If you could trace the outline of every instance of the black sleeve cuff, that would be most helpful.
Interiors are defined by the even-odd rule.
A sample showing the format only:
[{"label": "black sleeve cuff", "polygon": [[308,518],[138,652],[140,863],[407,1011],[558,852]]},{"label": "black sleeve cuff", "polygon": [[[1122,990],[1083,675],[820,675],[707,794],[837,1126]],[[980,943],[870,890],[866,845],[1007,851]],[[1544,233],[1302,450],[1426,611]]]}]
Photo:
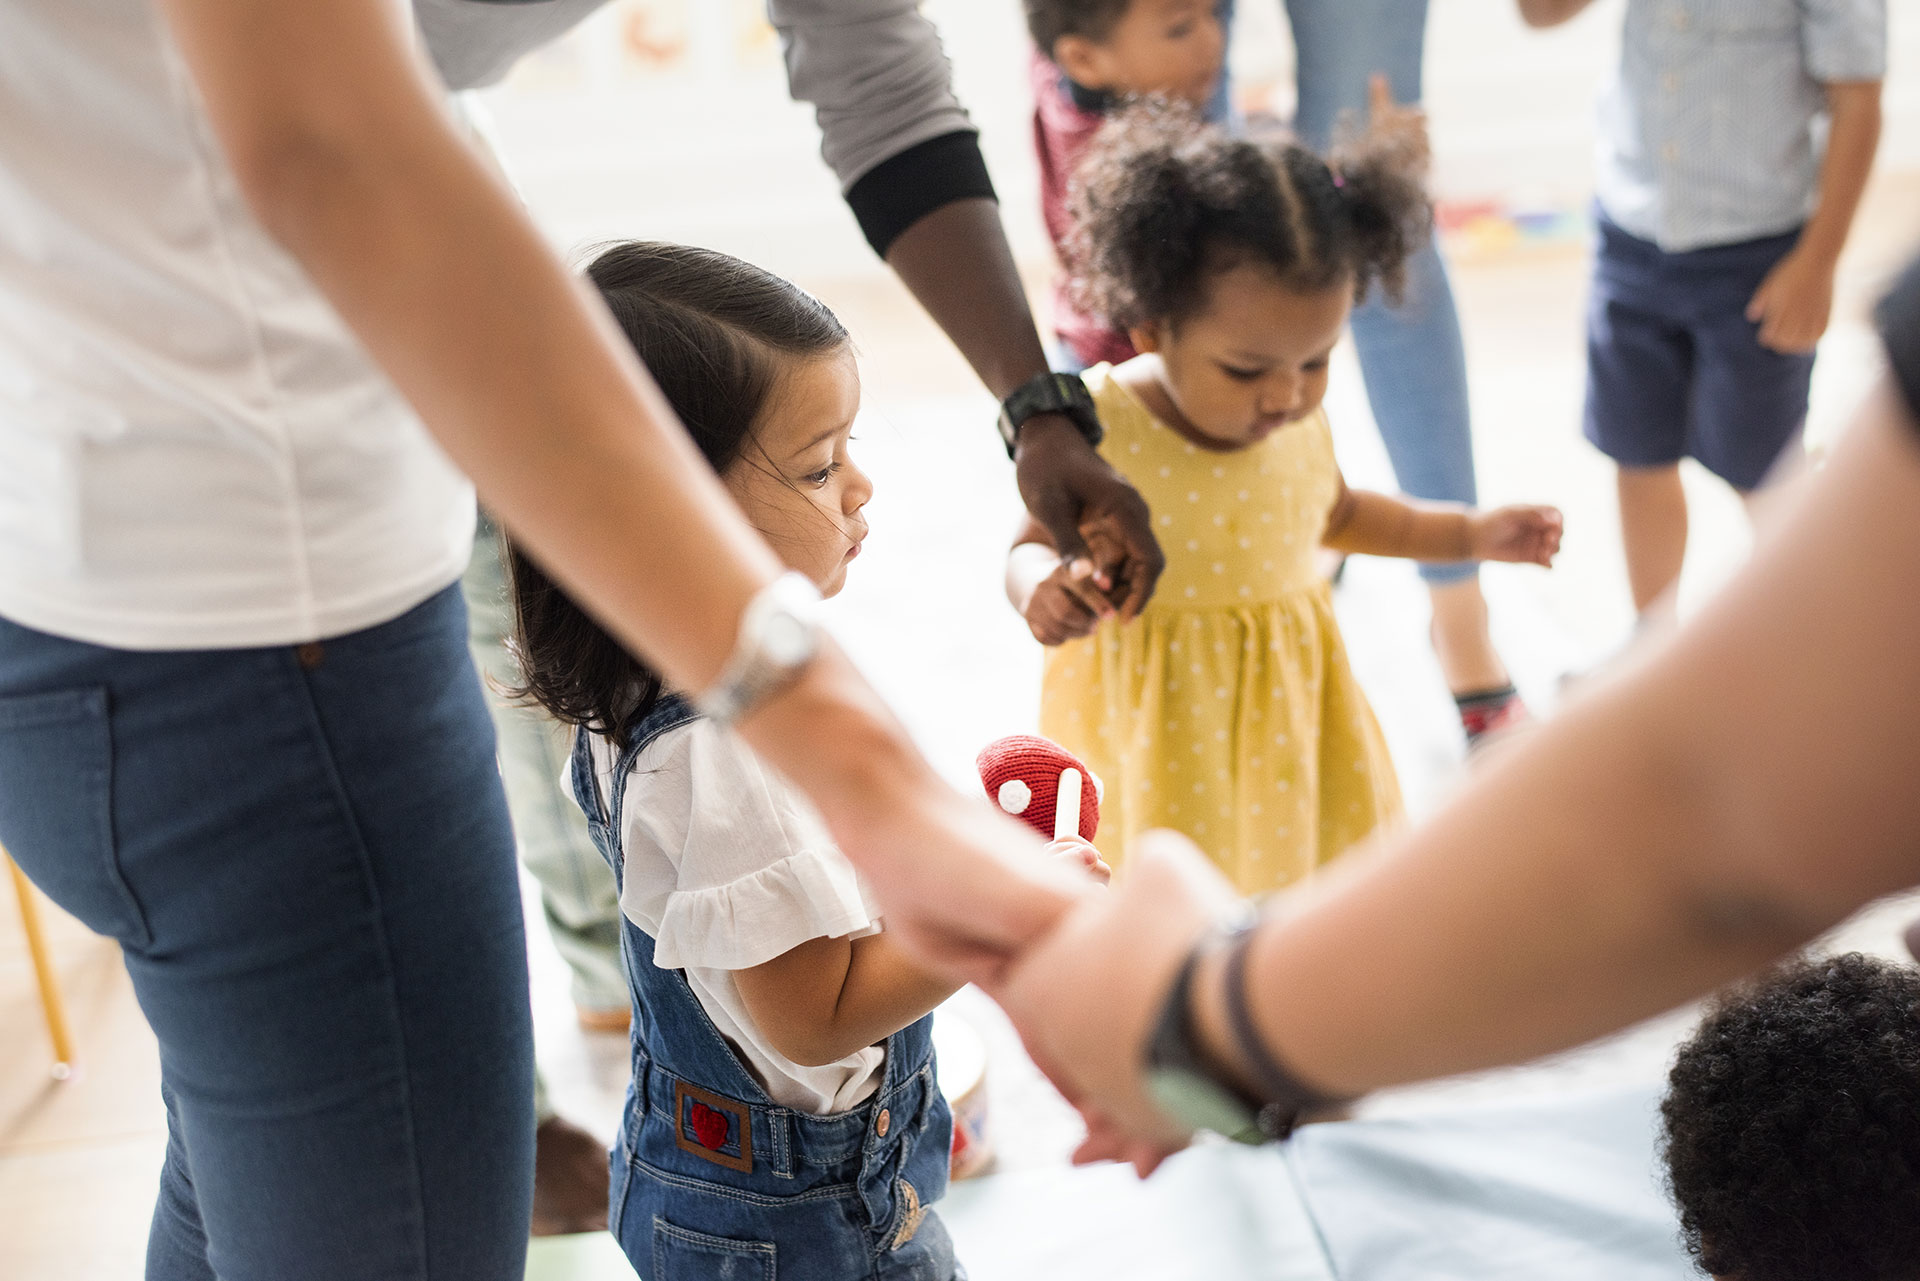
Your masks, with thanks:
[{"label": "black sleeve cuff", "polygon": [[853,184],[845,198],[870,245],[883,259],[897,237],[927,214],[954,201],[971,198],[996,199],[975,132],[963,130],[936,137],[915,145],[881,163]]},{"label": "black sleeve cuff", "polygon": [[1916,422],[1920,422],[1920,260],[1916,260],[1901,276],[1876,310],[1876,317],[1894,375],[1907,400],[1910,412]]}]

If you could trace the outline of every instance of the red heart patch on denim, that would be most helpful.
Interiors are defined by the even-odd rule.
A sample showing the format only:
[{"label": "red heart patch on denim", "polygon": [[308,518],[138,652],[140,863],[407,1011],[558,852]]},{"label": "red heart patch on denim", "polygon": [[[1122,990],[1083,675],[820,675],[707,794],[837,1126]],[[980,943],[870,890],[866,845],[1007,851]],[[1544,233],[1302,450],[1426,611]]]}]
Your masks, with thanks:
[{"label": "red heart patch on denim", "polygon": [[714,1150],[721,1148],[727,1140],[729,1125],[727,1115],[696,1100],[690,1100],[690,1125],[696,1139],[704,1147]]}]

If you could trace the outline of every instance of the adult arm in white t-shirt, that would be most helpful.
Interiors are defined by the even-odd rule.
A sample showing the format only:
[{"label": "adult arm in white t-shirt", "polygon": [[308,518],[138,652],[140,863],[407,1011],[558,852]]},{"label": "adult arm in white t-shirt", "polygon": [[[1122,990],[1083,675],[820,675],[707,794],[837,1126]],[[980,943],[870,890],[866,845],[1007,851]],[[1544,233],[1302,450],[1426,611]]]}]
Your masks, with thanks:
[{"label": "adult arm in white t-shirt", "polygon": [[[160,8],[201,95],[213,131],[255,215],[299,262],[497,514],[604,623],[679,688],[704,689],[730,654],[744,603],[781,568],[746,525],[600,307],[552,254],[510,193],[458,135],[414,50],[406,7],[387,0],[161,0]],[[942,784],[852,665],[831,646],[801,681],[748,718],[741,731],[813,799],[844,850],[874,883],[895,929],[941,963],[976,976],[990,974],[1062,911],[1073,891],[1022,856],[1032,838]]]}]

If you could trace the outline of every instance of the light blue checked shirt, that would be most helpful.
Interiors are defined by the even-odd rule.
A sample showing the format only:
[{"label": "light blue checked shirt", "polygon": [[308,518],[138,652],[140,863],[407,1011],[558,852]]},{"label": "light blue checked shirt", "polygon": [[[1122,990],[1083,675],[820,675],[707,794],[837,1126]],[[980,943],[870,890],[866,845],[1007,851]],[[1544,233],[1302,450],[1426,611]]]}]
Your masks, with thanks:
[{"label": "light blue checked shirt", "polygon": [[1602,98],[1599,111],[1596,193],[1604,213],[1625,230],[1672,253],[1790,232],[1813,211],[1826,128],[1824,84],[1883,79],[1886,53],[1886,0],[1627,0],[1619,71]]}]

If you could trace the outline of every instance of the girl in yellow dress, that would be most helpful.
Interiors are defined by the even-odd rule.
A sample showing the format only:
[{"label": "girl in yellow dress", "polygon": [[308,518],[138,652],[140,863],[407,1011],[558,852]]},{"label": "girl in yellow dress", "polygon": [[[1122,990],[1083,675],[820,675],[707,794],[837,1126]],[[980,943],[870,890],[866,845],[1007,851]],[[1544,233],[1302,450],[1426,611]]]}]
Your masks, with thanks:
[{"label": "girl in yellow dress", "polygon": [[[1560,513],[1529,505],[1481,512],[1349,489],[1340,474],[1322,405],[1330,355],[1353,303],[1377,283],[1396,299],[1403,261],[1429,231],[1424,130],[1417,113],[1378,103],[1371,131],[1330,164],[1296,145],[1239,140],[1170,108],[1131,111],[1108,126],[1080,171],[1076,207],[1086,301],[1127,330],[1140,355],[1117,367],[1097,365],[1084,376],[1106,434],[1100,451],[1146,498],[1167,564],[1152,600],[1136,619],[1119,619],[1102,574],[1087,560],[1064,565],[1040,527],[1030,523],[1009,555],[1008,595],[1047,647],[1040,730],[1082,756],[1104,783],[1103,844],[1116,863],[1142,830],[1168,826],[1192,838],[1246,894],[1264,893],[1298,880],[1400,813],[1399,785],[1374,716],[1348,665],[1316,547],[1435,561],[1482,559],[1550,564],[1560,542]],[[1098,553],[1101,530],[1085,533]]]}]

